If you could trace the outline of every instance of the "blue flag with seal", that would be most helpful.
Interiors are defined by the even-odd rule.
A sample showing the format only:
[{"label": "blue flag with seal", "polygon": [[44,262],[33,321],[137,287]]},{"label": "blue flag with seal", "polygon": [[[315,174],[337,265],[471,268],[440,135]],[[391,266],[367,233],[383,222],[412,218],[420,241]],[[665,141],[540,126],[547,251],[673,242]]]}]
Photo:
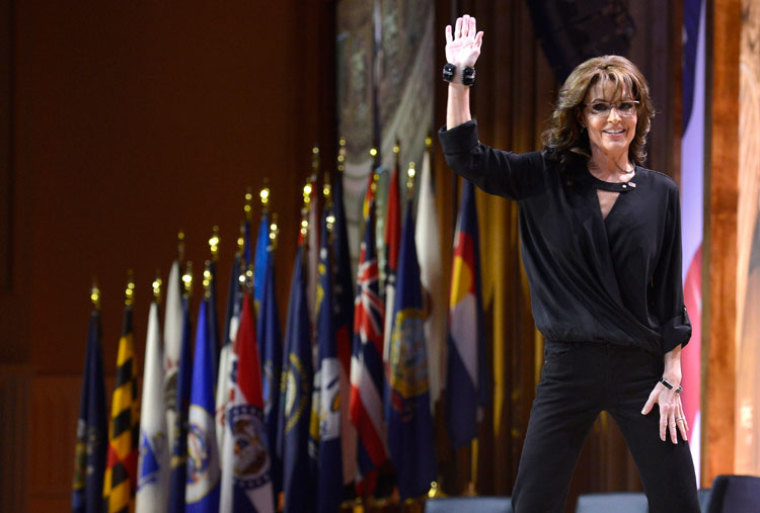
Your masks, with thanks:
[{"label": "blue flag with seal", "polygon": [[103,509],[103,483],[106,464],[106,454],[108,443],[104,373],[101,340],[101,327],[100,312],[94,308],[90,317],[86,350],[84,376],[81,392],[80,407],[77,429],[77,438],[75,450],[75,466],[72,490],[72,513],[100,513]]},{"label": "blue flag with seal", "polygon": [[185,491],[186,513],[218,513],[220,494],[220,467],[215,429],[214,372],[214,347],[208,331],[207,316],[211,301],[211,297],[205,297],[200,306],[196,331],[195,351],[193,362],[192,385],[188,418],[187,449],[187,478]]},{"label": "blue flag with seal", "polygon": [[[279,493],[282,489],[282,463],[274,448],[280,426],[278,422],[280,402],[280,394],[283,351],[279,311],[276,298],[275,265],[274,257],[270,255],[264,275],[262,296],[260,308],[260,320],[257,326],[257,339],[261,349],[263,399],[264,403],[264,420],[270,446],[269,451],[271,462],[271,472],[275,493]],[[270,245],[270,253],[274,247]]]},{"label": "blue flag with seal", "polygon": [[339,510],[343,497],[343,480],[341,442],[341,407],[340,378],[341,370],[336,341],[335,322],[333,304],[333,289],[328,227],[326,220],[328,213],[324,212],[322,219],[320,250],[320,258],[318,268],[316,333],[318,349],[317,367],[314,377],[314,388],[311,414],[310,437],[310,453],[316,473],[316,512],[321,513],[334,513]]},{"label": "blue flag with seal", "polygon": [[176,415],[174,424],[171,428],[174,432],[174,443],[172,448],[169,496],[169,513],[185,513],[185,488],[187,477],[187,450],[188,414],[192,377],[192,330],[189,307],[189,298],[186,293],[182,300],[183,317],[182,338],[180,354],[179,369],[177,375],[176,400]]},{"label": "blue flag with seal", "polygon": [[390,351],[390,393],[389,402],[386,406],[386,417],[388,421],[388,441],[391,458],[398,473],[398,486],[402,500],[426,494],[437,473],[434,446],[434,434],[430,403],[425,333],[424,328],[425,316],[415,242],[415,227],[410,200],[402,234]]},{"label": "blue flag with seal", "polygon": [[455,448],[468,443],[477,436],[479,409],[488,402],[488,376],[485,349],[485,336],[480,271],[479,232],[474,187],[470,181],[464,181],[455,234],[449,313],[449,354],[447,378],[447,423],[452,443]]},{"label": "blue flag with seal", "polygon": [[304,269],[304,249],[302,243],[297,250],[292,277],[285,340],[285,359],[283,363],[282,387],[281,392],[285,395],[281,402],[279,423],[280,427],[278,445],[282,452],[284,504],[284,513],[310,513],[314,507],[313,495],[308,452],[309,428],[313,374],[310,321],[306,297]]}]

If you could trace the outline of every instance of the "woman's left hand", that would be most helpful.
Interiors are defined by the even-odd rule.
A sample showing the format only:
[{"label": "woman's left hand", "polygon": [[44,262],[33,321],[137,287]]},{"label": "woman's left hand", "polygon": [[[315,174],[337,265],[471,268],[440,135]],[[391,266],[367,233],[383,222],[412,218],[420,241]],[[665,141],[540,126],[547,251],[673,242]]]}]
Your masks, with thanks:
[{"label": "woman's left hand", "polygon": [[[678,439],[677,434],[679,430],[683,440],[688,440],[687,435],[688,427],[679,393],[674,389],[669,389],[659,382],[658,382],[653,389],[641,412],[642,415],[647,415],[653,408],[655,404],[659,404],[660,417],[659,428],[659,433],[661,441],[666,441],[666,437],[669,432],[672,444],[678,444]],[[675,383],[674,387],[679,387]]]}]

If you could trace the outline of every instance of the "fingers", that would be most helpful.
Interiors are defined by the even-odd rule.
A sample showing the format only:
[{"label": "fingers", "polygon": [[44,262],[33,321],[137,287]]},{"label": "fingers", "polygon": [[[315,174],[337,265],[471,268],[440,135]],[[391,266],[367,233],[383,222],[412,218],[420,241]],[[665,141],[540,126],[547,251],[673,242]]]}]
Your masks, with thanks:
[{"label": "fingers", "polygon": [[[469,37],[474,39],[479,37],[482,42],[482,32],[477,32],[476,18],[465,14],[464,16],[457,18],[453,33],[453,39],[467,38]],[[449,42],[448,36],[450,28],[448,25],[446,30],[447,36],[447,42]]]},{"label": "fingers", "polygon": [[475,42],[477,47],[479,48],[481,47],[484,33],[485,32],[481,31],[477,33]]},{"label": "fingers", "polygon": [[670,416],[669,425],[669,432],[672,444],[676,444],[678,443],[677,432],[677,424],[675,415],[674,414],[671,418]]},{"label": "fingers", "polygon": [[446,44],[450,44],[453,40],[452,32],[452,28],[451,25],[447,25],[445,29],[445,34]]},{"label": "fingers", "polygon": [[652,409],[654,405],[657,401],[657,393],[654,389],[650,394],[644,406],[641,411],[641,415],[647,415]]}]

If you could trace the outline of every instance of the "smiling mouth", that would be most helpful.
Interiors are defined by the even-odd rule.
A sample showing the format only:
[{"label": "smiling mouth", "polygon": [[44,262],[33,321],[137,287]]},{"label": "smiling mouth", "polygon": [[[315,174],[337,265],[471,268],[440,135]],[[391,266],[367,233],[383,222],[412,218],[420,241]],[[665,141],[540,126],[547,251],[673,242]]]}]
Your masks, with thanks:
[{"label": "smiling mouth", "polygon": [[604,133],[611,135],[619,135],[624,133],[625,131],[624,129],[621,129],[617,130],[604,130]]}]

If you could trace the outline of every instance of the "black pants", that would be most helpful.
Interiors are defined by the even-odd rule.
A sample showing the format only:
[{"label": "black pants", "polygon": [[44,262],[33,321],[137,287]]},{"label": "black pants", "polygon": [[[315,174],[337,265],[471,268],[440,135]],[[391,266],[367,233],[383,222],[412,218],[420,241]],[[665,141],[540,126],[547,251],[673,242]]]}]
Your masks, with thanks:
[{"label": "black pants", "polygon": [[688,443],[679,437],[679,444],[671,443],[669,432],[665,443],[659,439],[659,412],[657,405],[646,417],[640,413],[652,389],[662,374],[663,364],[662,357],[637,349],[602,343],[555,342],[547,341],[542,376],[532,408],[512,499],[514,513],[551,513],[563,511],[570,481],[582,446],[600,412],[606,410],[618,425],[633,456],[641,477],[648,500],[650,513],[699,513],[695,474]]}]

